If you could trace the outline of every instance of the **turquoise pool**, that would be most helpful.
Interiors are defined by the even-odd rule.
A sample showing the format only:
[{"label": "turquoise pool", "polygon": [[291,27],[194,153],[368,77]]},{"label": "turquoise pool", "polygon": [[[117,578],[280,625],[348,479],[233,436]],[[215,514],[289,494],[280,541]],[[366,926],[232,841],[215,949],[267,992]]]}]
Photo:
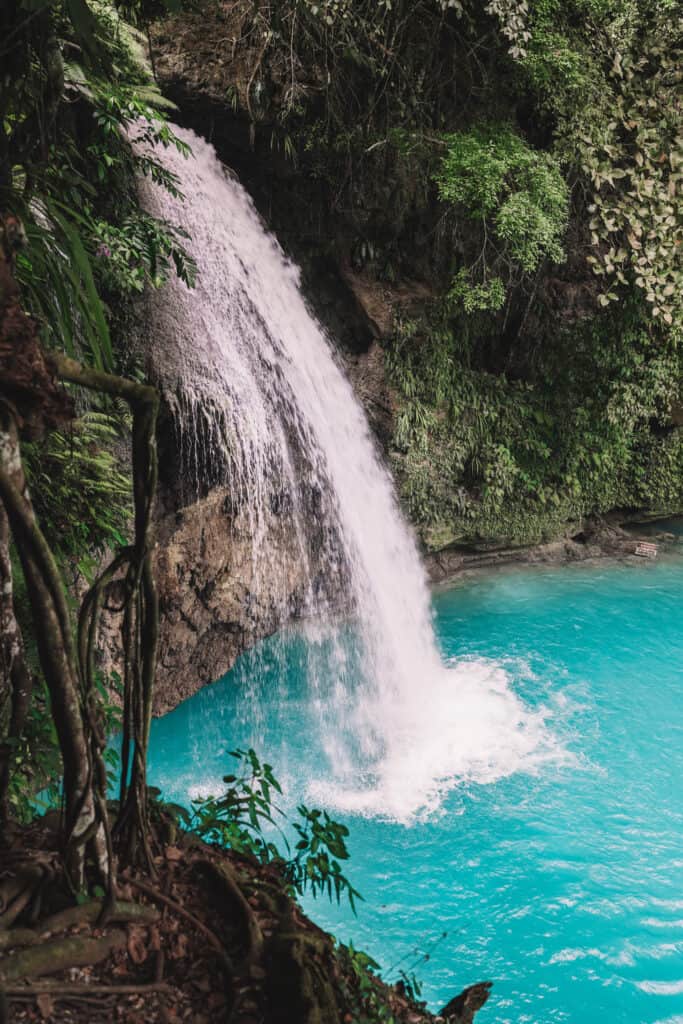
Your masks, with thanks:
[{"label": "turquoise pool", "polygon": [[[444,658],[498,665],[514,693],[543,720],[549,756],[522,760],[515,770],[488,783],[453,780],[430,810],[400,822],[381,815],[334,813],[351,827],[349,876],[365,898],[355,920],[348,907],[306,900],[306,910],[323,926],[374,956],[394,979],[402,968],[423,981],[423,995],[435,1010],[464,985],[489,978],[494,981],[494,995],[477,1020],[513,1024],[683,1024],[683,559],[671,555],[656,563],[517,570],[478,577],[434,596],[435,623]],[[293,633],[243,657],[232,673],[153,724],[150,777],[168,797],[186,803],[192,795],[219,789],[221,776],[229,770],[228,749],[249,744],[266,753],[287,789],[288,804],[325,788],[325,755],[316,732],[316,713],[326,696],[308,689],[305,666],[308,638]]]}]

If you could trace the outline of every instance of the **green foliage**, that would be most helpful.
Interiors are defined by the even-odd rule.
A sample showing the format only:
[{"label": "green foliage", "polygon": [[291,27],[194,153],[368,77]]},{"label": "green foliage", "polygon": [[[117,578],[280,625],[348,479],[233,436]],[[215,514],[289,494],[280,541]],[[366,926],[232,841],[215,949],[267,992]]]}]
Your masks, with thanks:
[{"label": "green foliage", "polygon": [[[223,781],[229,786],[221,797],[210,796],[193,801],[193,814],[190,821],[191,828],[206,840],[219,843],[245,855],[253,856],[262,863],[276,863],[280,868],[284,879],[292,891],[300,895],[309,890],[313,896],[323,893],[339,902],[344,895],[355,912],[355,900],[361,897],[342,872],[339,862],[349,858],[345,840],[349,832],[345,826],[332,820],[327,813],[300,805],[297,809],[298,819],[290,823],[298,838],[292,855],[289,843],[278,819],[285,823],[284,813],[274,804],[274,794],[281,794],[282,790],[269,764],[260,761],[253,749],[230,752],[242,768],[241,774],[226,775]],[[282,853],[273,840],[277,833],[285,846],[286,854]]]},{"label": "green foliage", "polygon": [[79,230],[64,204],[46,195],[32,199],[30,206],[23,208],[23,220],[28,244],[17,255],[17,279],[22,286],[26,306],[41,323],[44,339],[48,345],[62,349],[73,357],[85,358],[99,369],[112,370],[114,361],[109,330],[104,306],[97,289],[91,261]]},{"label": "green foliage", "polygon": [[[174,146],[188,156],[189,147],[174,135],[159,108],[161,97],[144,67],[133,53],[130,32],[122,27],[112,8],[105,3],[90,6],[83,0],[64,3],[44,4],[33,35],[29,26],[10,87],[3,94],[2,115],[6,140],[0,172],[0,196],[3,208],[17,212],[25,226],[28,245],[19,252],[17,272],[28,310],[40,320],[45,342],[101,369],[114,370],[116,357],[110,335],[108,301],[150,285],[158,288],[171,273],[178,273],[187,284],[193,284],[195,269],[182,244],[182,232],[141,212],[135,188],[135,174],[143,174],[178,196],[177,183],[156,157],[154,147]],[[49,129],[35,127],[35,137],[13,145],[15,138],[47,106],[52,112]],[[66,99],[80,110],[80,119],[59,115]]]},{"label": "green foliage", "polygon": [[174,273],[189,287],[193,287],[196,276],[196,264],[183,247],[181,239],[189,237],[184,231],[138,210],[124,218],[119,226],[99,221],[93,226],[98,242],[95,254],[99,262],[99,276],[105,289],[119,294],[142,293],[147,285],[158,288],[166,282],[170,273]]},{"label": "green foliage", "polygon": [[273,803],[272,793],[282,794],[282,790],[268,763],[262,764],[253,750],[244,751],[239,749],[230,752],[243,769],[240,775],[231,774],[224,776],[223,781],[228,787],[220,797],[209,796],[193,801],[193,830],[207,840],[225,845],[239,853],[251,855],[264,862],[279,856],[277,847],[264,836],[264,827],[278,828],[273,815],[278,813],[278,809]]},{"label": "green foliage", "polygon": [[555,536],[583,516],[616,507],[680,509],[682,437],[670,413],[682,393],[680,357],[683,238],[681,212],[681,103],[683,21],[679,0],[441,0],[409,5],[285,0],[276,5],[256,2],[239,45],[247,65],[252,54],[256,78],[282,87],[263,91],[261,105],[245,103],[244,84],[236,79],[233,93],[255,122],[280,119],[295,140],[302,171],[315,177],[332,209],[349,223],[348,259],[353,268],[384,282],[424,279],[437,295],[413,325],[404,320],[386,352],[390,377],[399,394],[392,443],[406,507],[433,546],[462,536],[534,541]]},{"label": "green foliage", "polygon": [[[184,233],[140,210],[135,176],[143,175],[178,197],[177,182],[158,159],[159,149],[170,146],[189,156],[189,147],[175,136],[159,108],[167,107],[141,58],[133,32],[121,23],[111,4],[97,0],[33,0],[1,10],[0,31],[13,41],[3,52],[3,81],[0,90],[0,213],[13,212],[22,220],[26,242],[17,250],[17,275],[25,308],[38,320],[43,342],[103,371],[117,371],[123,358],[130,373],[132,360],[112,329],[112,307],[119,313],[129,293],[160,286],[173,273],[192,286],[196,268],[183,247]],[[115,401],[75,393],[79,417],[66,432],[54,432],[22,449],[34,508],[75,603],[98,569],[103,556],[125,544],[132,513],[128,412],[122,414]],[[45,684],[39,673],[34,637],[43,624],[32,622],[26,610],[24,579],[17,565],[14,573],[24,641],[36,676],[35,695],[23,736],[14,746],[10,802],[16,815],[28,820],[42,801],[55,799],[54,782],[62,773]],[[120,726],[112,697],[119,687],[118,679],[96,675],[91,699],[107,733]],[[105,764],[110,777],[116,772],[116,757],[110,750]],[[146,6],[136,1],[133,6],[143,15]]]},{"label": "green foliage", "polygon": [[407,996],[414,1001],[419,1000],[422,994],[422,985],[416,977],[414,973],[400,969],[399,974],[400,978]]},{"label": "green foliage", "polygon": [[[76,66],[69,69],[71,85],[92,103],[94,130],[79,174],[71,176],[71,200],[79,209],[78,224],[87,242],[94,274],[104,294],[115,297],[143,291],[146,286],[161,287],[171,274],[177,274],[190,288],[194,283],[197,268],[182,244],[186,234],[180,229],[147,214],[139,208],[135,186],[135,175],[144,175],[175,196],[182,198],[175,176],[164,167],[155,154],[155,149],[173,146],[186,157],[190,156],[189,146],[175,135],[163,117],[144,95],[148,91],[145,86],[87,78]],[[101,209],[100,198],[104,194],[111,196],[105,209]]]},{"label": "green foliage", "polygon": [[299,837],[295,845],[295,857],[289,861],[285,871],[287,877],[297,892],[302,893],[309,887],[314,898],[318,893],[326,893],[330,900],[334,897],[339,904],[342,894],[347,897],[355,913],[355,899],[361,896],[351,885],[342,872],[338,860],[346,860],[349,856],[345,841],[349,834],[348,827],[331,819],[327,812],[316,809],[311,810],[302,804],[296,808],[302,822],[293,821],[293,827]]},{"label": "green foliage", "polygon": [[[12,748],[12,755],[8,799],[13,817],[19,822],[30,823],[39,814],[59,808],[61,803],[61,780],[63,772],[58,740],[51,711],[49,693],[46,685],[40,677],[36,677],[27,720],[19,740],[6,740]],[[120,696],[123,690],[117,672],[106,678],[98,672],[96,678],[98,711],[105,735],[112,735],[119,731],[121,724]],[[105,754],[105,765],[109,784],[113,785],[118,775],[119,759],[115,749],[109,748]],[[32,644],[28,652],[30,660],[37,665],[37,656]],[[24,637],[30,635],[24,629]]]},{"label": "green foliage", "polygon": [[[121,308],[127,295],[161,285],[173,273],[191,286],[197,269],[183,247],[184,233],[139,209],[135,177],[143,174],[178,197],[177,182],[158,159],[158,149],[173,146],[187,157],[190,149],[173,132],[158,108],[161,95],[134,50],[134,39],[109,4],[79,2],[32,4],[35,16],[27,19],[18,11],[16,62],[0,97],[0,122],[4,143],[0,148],[0,208],[17,212],[25,227],[27,244],[17,253],[17,274],[26,308],[38,319],[45,344],[102,369],[114,372],[119,361],[118,340],[110,331],[111,307]],[[89,576],[99,555],[123,543],[131,511],[130,482],[115,450],[128,428],[108,403],[91,409],[92,397],[78,395],[83,414],[67,436],[58,433],[25,449],[33,502],[47,537],[65,566],[76,567]]]},{"label": "green foliage", "polygon": [[475,283],[471,281],[469,271],[462,267],[454,278],[448,296],[449,302],[456,306],[461,305],[466,314],[477,312],[491,311],[495,312],[504,306],[506,295],[504,284],[500,277],[493,277],[482,283]]},{"label": "green foliage", "polygon": [[461,294],[466,311],[500,307],[500,275],[489,280],[490,266],[507,267],[509,275],[516,270],[531,274],[544,258],[557,263],[565,259],[561,241],[567,226],[568,206],[568,190],[557,162],[550,154],[532,149],[515,130],[505,124],[491,124],[444,136],[447,149],[435,176],[441,198],[456,207],[460,216],[480,222],[482,233],[480,253],[467,271],[481,273],[482,285],[470,285],[463,275],[457,278],[452,293]]},{"label": "green foliage", "polygon": [[683,76],[683,18],[679,3],[629,0],[538,0],[530,6],[531,43],[521,64],[542,104],[557,119],[557,150],[580,171],[587,194],[587,207],[581,211],[588,223],[592,248],[589,259],[602,284],[601,304],[606,306],[636,288],[644,294],[652,316],[670,326],[681,316],[683,287],[682,224],[680,212],[683,124],[679,95]]},{"label": "green foliage", "polygon": [[523,190],[509,196],[499,209],[495,218],[495,228],[498,238],[506,243],[510,258],[517,263],[528,273],[533,272],[544,258],[559,263],[563,261],[565,253],[559,241],[566,227],[567,211],[567,189],[557,171],[555,178],[548,174],[548,188],[540,188],[536,198],[530,191]]},{"label": "green foliage", "polygon": [[354,1024],[395,1024],[396,1019],[387,1005],[386,996],[378,985],[380,966],[370,955],[356,949],[351,942],[346,946],[340,943],[337,948],[337,955],[343,969],[340,982],[345,1002],[349,1009],[349,1020]]},{"label": "green foliage", "polygon": [[682,82],[683,40],[683,20],[672,32],[662,19],[649,37],[639,43],[637,54],[618,55],[613,66],[614,96],[613,120],[582,135],[579,147],[584,170],[590,175],[593,192],[589,225],[594,252],[588,257],[596,274],[605,282],[600,300],[604,306],[622,296],[627,288],[634,286],[644,294],[652,315],[670,325],[683,318],[683,218],[680,202],[683,173],[683,118],[678,98]]},{"label": "green foliage", "polygon": [[[125,185],[131,172],[143,174],[175,196],[181,197],[175,176],[164,167],[154,154],[154,148],[172,146],[188,158],[191,154],[189,146],[174,133],[158,108],[156,95],[144,85],[87,78],[77,66],[72,70],[71,86],[92,101],[94,122],[98,129],[88,149],[89,160],[96,166],[98,182],[123,185],[118,201],[130,206],[130,197],[126,195]],[[131,151],[127,136],[143,149],[136,152]]]},{"label": "green foliage", "polygon": [[438,324],[403,323],[386,355],[392,382],[403,396],[397,417],[394,458],[408,510],[433,548],[457,539],[495,538],[507,542],[538,542],[561,533],[568,522],[616,508],[683,509],[683,438],[670,419],[678,398],[681,369],[678,347],[662,348],[648,329],[645,314],[637,307],[626,307],[617,323],[603,319],[560,330],[541,354],[533,381],[512,380],[471,365],[472,352],[466,336],[456,335]]},{"label": "green foliage", "polygon": [[26,724],[20,738],[7,740],[11,747],[10,776],[8,799],[13,817],[19,822],[28,823],[35,817],[36,811],[43,812],[59,805],[59,781],[62,771],[58,740],[50,710],[49,696],[46,685],[41,682],[34,690]]},{"label": "green foliage", "polygon": [[[434,272],[434,257],[452,273],[464,268],[467,276],[456,281],[452,296],[469,313],[510,309],[499,304],[499,285],[487,296],[490,281],[499,277],[513,303],[533,288],[528,275],[554,271],[543,263],[562,263],[572,185],[572,248],[589,256],[599,282],[603,306],[641,290],[654,318],[671,327],[680,315],[681,259],[680,177],[683,135],[679,100],[683,60],[683,19],[679,0],[424,0],[412,4],[341,0],[285,0],[277,5],[257,0],[240,24],[237,68],[249,67],[246,77],[230,83],[231,97],[255,122],[284,127],[303,170],[328,186],[332,207],[354,221],[359,236],[380,255],[369,269],[395,278],[397,263],[414,275],[416,260]],[[420,235],[431,251],[415,253],[413,227],[433,203],[429,183],[435,175],[441,195],[455,209],[447,239],[440,225]]]},{"label": "green foliage", "polygon": [[54,431],[41,440],[23,445],[24,461],[37,516],[47,540],[62,564],[73,563],[88,579],[92,574],[97,557],[126,543],[126,537],[132,513],[131,481],[116,454],[116,446],[126,425],[118,415],[90,410],[74,421],[68,434]]}]

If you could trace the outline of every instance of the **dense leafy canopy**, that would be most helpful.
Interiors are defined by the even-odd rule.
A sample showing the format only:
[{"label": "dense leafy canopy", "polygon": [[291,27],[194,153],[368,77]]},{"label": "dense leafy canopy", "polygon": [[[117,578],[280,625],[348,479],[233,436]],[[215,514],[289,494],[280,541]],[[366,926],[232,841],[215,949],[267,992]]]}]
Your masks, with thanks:
[{"label": "dense leafy canopy", "polygon": [[249,71],[233,75],[233,99],[256,126],[319,181],[339,221],[356,233],[350,252],[353,268],[390,287],[404,278],[427,278],[437,294],[430,304],[398,314],[394,334],[386,343],[390,374],[397,391],[398,412],[393,441],[395,461],[409,510],[431,545],[465,537],[529,540],[557,534],[567,522],[614,508],[671,511],[683,506],[683,452],[680,430],[683,220],[681,211],[683,7],[678,0],[490,0],[431,0],[366,3],[289,1],[241,7],[239,40]]}]

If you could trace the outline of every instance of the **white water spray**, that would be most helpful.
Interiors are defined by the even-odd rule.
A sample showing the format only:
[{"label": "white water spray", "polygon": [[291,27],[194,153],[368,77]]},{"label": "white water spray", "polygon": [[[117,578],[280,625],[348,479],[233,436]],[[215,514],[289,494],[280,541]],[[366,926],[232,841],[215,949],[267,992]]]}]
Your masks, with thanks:
[{"label": "white water spray", "polygon": [[[193,149],[190,160],[168,148],[157,155],[178,178],[185,202],[144,180],[143,201],[151,212],[185,228],[191,238],[187,246],[199,268],[194,291],[175,279],[151,300],[155,336],[163,339],[165,387],[175,395],[187,451],[197,465],[220,465],[252,538],[254,580],[282,578],[274,614],[284,623],[291,613],[286,566],[293,553],[306,570],[306,593],[300,596],[299,614],[312,617],[327,631],[328,643],[309,645],[330,655],[314,662],[310,674],[331,769],[313,787],[321,800],[362,813],[383,813],[402,819],[436,803],[445,789],[461,778],[491,780],[547,753],[543,723],[513,695],[505,671],[486,662],[463,662],[452,668],[444,667],[435,643],[426,580],[413,536],[401,516],[388,472],[383,465],[364,414],[324,332],[301,296],[298,271],[263,225],[247,193],[221,166],[212,147],[189,131],[176,131]],[[332,605],[341,590],[352,613],[352,627],[335,625]],[[273,521],[287,521],[290,552],[278,551]]]}]

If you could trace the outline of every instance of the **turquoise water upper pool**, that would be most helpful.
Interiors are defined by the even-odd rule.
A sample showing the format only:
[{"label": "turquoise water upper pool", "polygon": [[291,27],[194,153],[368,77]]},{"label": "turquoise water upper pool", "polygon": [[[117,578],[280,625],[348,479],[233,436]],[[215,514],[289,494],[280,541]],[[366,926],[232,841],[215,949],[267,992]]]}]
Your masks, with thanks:
[{"label": "turquoise water upper pool", "polygon": [[[468,983],[491,978],[495,993],[478,1021],[541,1024],[683,1024],[683,559],[673,557],[654,563],[518,570],[480,577],[434,596],[435,624],[445,658],[495,661],[505,669],[508,684],[527,706],[540,710],[557,756],[529,760],[520,769],[489,783],[457,782],[444,789],[439,808],[405,822],[335,813],[351,827],[349,877],[365,897],[356,920],[348,908],[306,899],[306,911],[338,937],[370,952],[394,979],[401,968],[423,980],[423,995],[435,1009]],[[294,633],[245,656],[224,680],[203,690],[153,726],[149,775],[168,797],[186,803],[192,795],[220,790],[220,779],[229,769],[228,750],[251,743],[273,763],[292,804],[322,781],[327,768],[312,708],[325,703],[325,693],[309,691],[305,676],[307,638]]]}]

